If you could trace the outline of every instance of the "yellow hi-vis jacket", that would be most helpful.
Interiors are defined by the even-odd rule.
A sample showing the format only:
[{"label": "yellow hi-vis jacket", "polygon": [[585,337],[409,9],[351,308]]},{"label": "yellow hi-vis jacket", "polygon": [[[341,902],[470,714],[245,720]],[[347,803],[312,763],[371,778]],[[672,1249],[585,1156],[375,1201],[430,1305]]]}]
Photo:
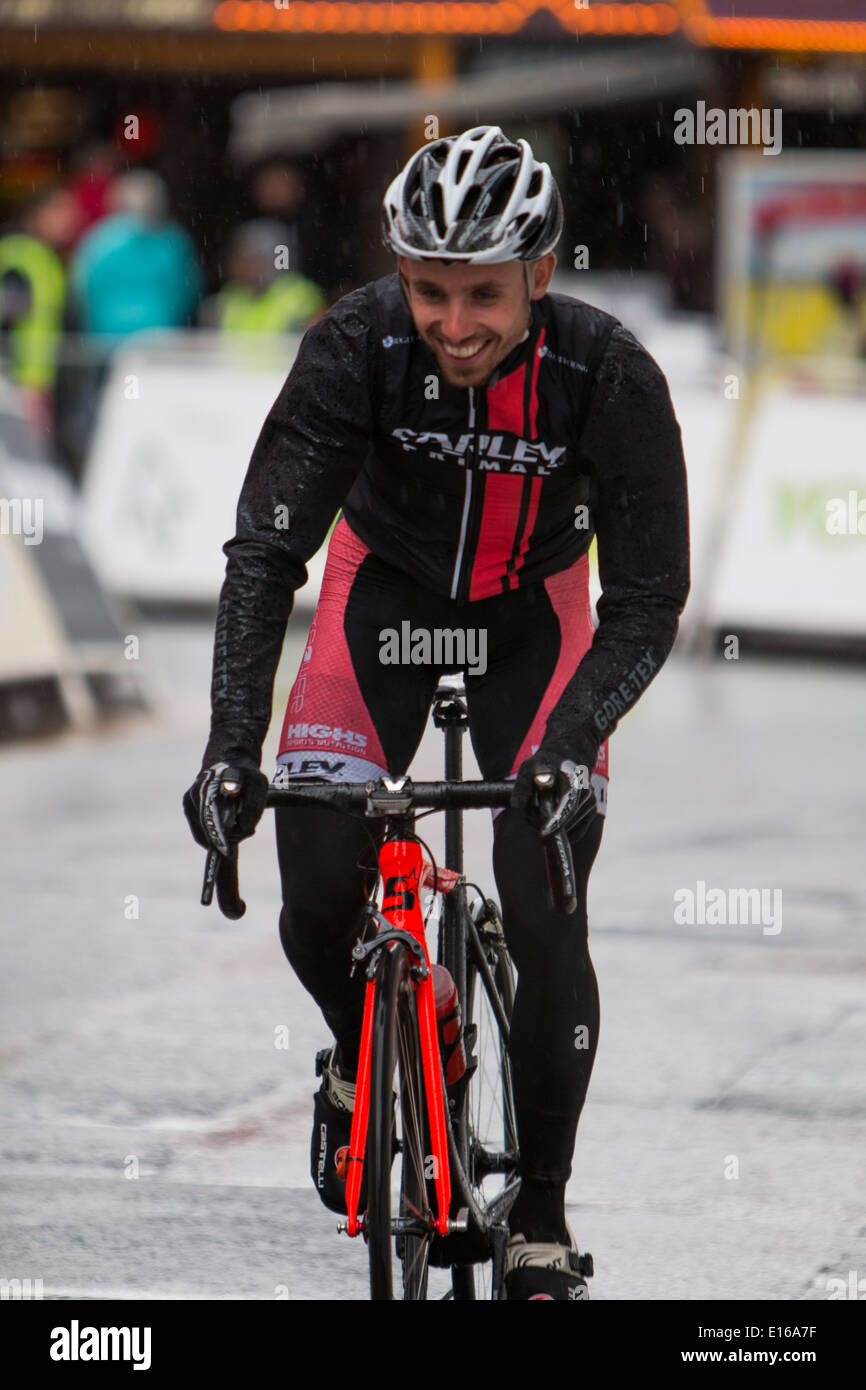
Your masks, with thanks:
[{"label": "yellow hi-vis jacket", "polygon": [[51,388],[56,374],[57,356],[61,340],[66,287],[66,274],[62,261],[55,251],[37,239],[23,233],[12,233],[0,239],[0,281],[9,270],[15,270],[27,280],[30,286],[31,302],[29,312],[11,326],[9,333],[11,352],[10,375],[19,386],[38,389]]},{"label": "yellow hi-vis jacket", "polygon": [[283,333],[304,329],[312,315],[326,306],[325,295],[317,285],[303,276],[290,272],[279,275],[264,293],[256,293],[244,285],[230,283],[217,293],[217,300],[220,328],[229,332]]}]

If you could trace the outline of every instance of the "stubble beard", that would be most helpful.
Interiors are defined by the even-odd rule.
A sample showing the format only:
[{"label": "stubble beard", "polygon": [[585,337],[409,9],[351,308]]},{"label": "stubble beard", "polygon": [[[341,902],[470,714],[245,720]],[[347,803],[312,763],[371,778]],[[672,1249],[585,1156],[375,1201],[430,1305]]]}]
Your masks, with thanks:
[{"label": "stubble beard", "polygon": [[476,366],[469,362],[464,368],[456,361],[448,357],[440,343],[433,337],[422,335],[424,341],[433,353],[442,372],[449,384],[466,389],[483,385],[491,376],[499,365],[526,336],[531,320],[528,297],[525,309],[526,319],[523,329],[515,328],[508,338],[498,340],[493,337],[493,343],[484,350],[485,361]]}]

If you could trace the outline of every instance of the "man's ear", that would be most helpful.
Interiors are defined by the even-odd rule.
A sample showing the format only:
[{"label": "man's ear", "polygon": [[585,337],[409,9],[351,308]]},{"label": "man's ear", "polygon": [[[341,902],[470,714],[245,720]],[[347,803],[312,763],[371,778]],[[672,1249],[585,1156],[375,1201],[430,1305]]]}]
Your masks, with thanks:
[{"label": "man's ear", "polygon": [[547,267],[542,272],[530,294],[531,299],[540,299],[547,292],[557,263],[557,258],[554,252],[550,252],[532,264],[533,279],[536,280],[535,267],[546,263]]}]

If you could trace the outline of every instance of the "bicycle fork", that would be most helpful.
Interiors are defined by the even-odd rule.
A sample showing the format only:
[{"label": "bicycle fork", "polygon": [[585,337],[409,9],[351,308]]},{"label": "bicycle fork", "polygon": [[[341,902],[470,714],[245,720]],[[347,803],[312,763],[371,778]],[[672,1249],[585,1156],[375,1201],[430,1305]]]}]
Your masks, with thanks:
[{"label": "bicycle fork", "polygon": [[443,1236],[448,1235],[451,1198],[451,1178],[448,1155],[445,1102],[435,1009],[433,980],[422,917],[419,891],[425,871],[419,842],[397,839],[384,842],[379,855],[381,874],[385,886],[381,912],[375,912],[380,927],[375,938],[355,948],[355,960],[371,958],[367,982],[355,1100],[349,1150],[346,1199],[348,1219],[345,1229],[351,1237],[364,1231],[358,1208],[369,1120],[374,1000],[378,964],[383,950],[390,950],[394,941],[403,939],[417,963],[411,974],[415,992],[431,1150],[425,1161],[425,1170],[431,1162],[438,1209],[435,1230]]}]

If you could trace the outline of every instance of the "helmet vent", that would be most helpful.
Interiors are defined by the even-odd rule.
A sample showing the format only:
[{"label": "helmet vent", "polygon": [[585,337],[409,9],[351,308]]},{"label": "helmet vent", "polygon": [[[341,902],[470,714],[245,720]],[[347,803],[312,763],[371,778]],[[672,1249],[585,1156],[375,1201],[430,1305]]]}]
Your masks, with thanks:
[{"label": "helmet vent", "polygon": [[542,218],[536,215],[530,219],[522,229],[522,240],[525,246],[530,244],[542,225]]},{"label": "helmet vent", "polygon": [[435,224],[436,230],[439,237],[444,237],[447,230],[447,221],[445,215],[442,187],[435,182],[429,190],[430,214]]},{"label": "helmet vent", "polygon": [[458,215],[458,220],[468,220],[473,214],[481,199],[483,191],[480,187],[474,186],[468,190],[461,203]]}]

